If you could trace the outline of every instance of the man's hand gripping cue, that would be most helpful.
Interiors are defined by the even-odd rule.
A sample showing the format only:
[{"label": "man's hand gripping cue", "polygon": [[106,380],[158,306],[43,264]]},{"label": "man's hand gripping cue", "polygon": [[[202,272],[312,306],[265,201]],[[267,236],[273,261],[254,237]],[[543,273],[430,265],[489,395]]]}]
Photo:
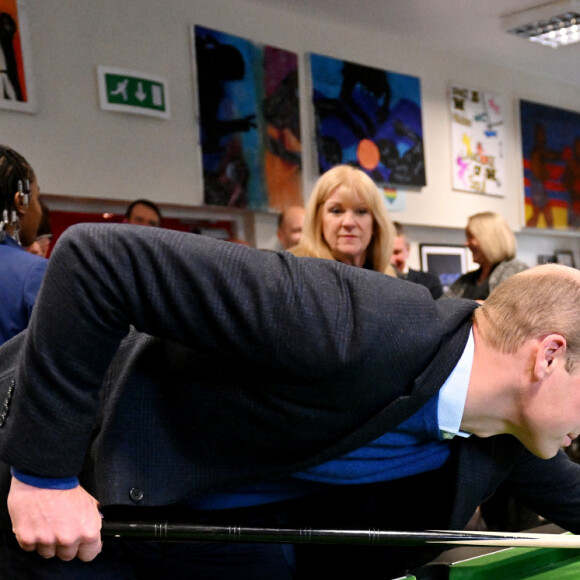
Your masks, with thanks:
[{"label": "man's hand gripping cue", "polygon": [[37,551],[39,555],[45,558],[57,557],[66,562],[76,557],[83,561],[91,561],[100,553],[102,545],[100,534],[102,519],[98,509],[98,502],[80,486],[66,490],[58,490],[38,488],[26,484],[13,477],[8,498],[8,507],[12,522],[13,530],[20,546],[26,551]]}]

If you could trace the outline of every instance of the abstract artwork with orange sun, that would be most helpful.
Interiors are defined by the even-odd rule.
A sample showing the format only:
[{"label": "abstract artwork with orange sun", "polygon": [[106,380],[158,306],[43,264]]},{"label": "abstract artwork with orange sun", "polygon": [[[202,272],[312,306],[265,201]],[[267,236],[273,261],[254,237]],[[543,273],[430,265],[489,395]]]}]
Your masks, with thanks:
[{"label": "abstract artwork with orange sun", "polygon": [[315,54],[310,55],[315,116],[318,162],[321,173],[338,164],[347,163],[359,167],[378,183],[398,186],[419,187],[426,185],[421,108],[420,83],[418,78]]}]

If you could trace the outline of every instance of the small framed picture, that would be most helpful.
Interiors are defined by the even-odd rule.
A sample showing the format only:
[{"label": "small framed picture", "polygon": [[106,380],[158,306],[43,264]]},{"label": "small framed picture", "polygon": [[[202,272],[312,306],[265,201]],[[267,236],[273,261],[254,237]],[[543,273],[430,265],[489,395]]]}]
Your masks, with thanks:
[{"label": "small framed picture", "polygon": [[0,108],[29,113],[36,113],[36,101],[32,70],[30,42],[30,38],[24,0],[0,0],[0,25],[2,40],[0,48],[0,87]]},{"label": "small framed picture", "polygon": [[440,280],[445,293],[460,275],[467,272],[467,247],[459,245],[444,245],[420,244],[421,269],[426,272],[430,272],[436,274]]},{"label": "small framed picture", "polygon": [[573,252],[568,250],[563,250],[559,251],[556,251],[555,254],[556,261],[557,263],[571,267],[574,267],[574,261]]},{"label": "small framed picture", "polygon": [[555,255],[553,254],[539,254],[541,255],[537,255],[537,264],[540,265],[552,263],[556,263],[557,259]]}]

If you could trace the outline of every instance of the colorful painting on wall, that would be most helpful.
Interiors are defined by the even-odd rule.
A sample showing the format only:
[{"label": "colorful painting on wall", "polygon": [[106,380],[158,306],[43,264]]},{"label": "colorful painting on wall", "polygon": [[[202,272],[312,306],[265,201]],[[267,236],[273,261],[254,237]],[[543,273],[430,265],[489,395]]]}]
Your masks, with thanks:
[{"label": "colorful painting on wall", "polygon": [[378,183],[397,186],[418,187],[426,185],[421,108],[420,82],[417,78],[315,54],[310,54],[313,91],[313,102],[316,120],[316,134],[319,169],[321,173],[339,163],[350,163],[362,169]]},{"label": "colorful painting on wall", "polygon": [[453,171],[453,190],[474,192],[500,196],[504,195],[505,171],[503,102],[498,95],[457,86],[452,86],[450,93],[451,125]]},{"label": "colorful painting on wall", "polygon": [[273,47],[257,44],[245,39],[199,26],[193,28],[195,51],[194,59],[197,78],[197,94],[199,108],[205,203],[209,205],[240,207],[256,210],[281,210],[290,205],[302,205],[301,149],[298,86],[298,61],[297,54]]},{"label": "colorful painting on wall", "polygon": [[0,108],[16,110],[26,112],[35,112],[36,105],[31,68],[31,61],[28,29],[25,8],[23,0],[0,0]]},{"label": "colorful painting on wall", "polygon": [[580,226],[580,114],[570,111],[522,100],[520,104],[520,114],[523,155],[523,171],[525,194],[525,208],[526,226],[538,228],[566,229],[577,230]]}]

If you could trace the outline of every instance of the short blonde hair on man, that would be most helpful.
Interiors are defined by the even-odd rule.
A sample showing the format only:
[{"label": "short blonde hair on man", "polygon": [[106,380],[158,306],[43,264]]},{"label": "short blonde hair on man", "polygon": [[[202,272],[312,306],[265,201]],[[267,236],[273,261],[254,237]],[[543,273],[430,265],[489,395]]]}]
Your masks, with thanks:
[{"label": "short blonde hair on man", "polygon": [[468,218],[467,228],[476,239],[482,252],[489,261],[494,264],[507,260],[511,260],[515,257],[517,249],[516,237],[507,222],[501,215],[494,212],[482,212],[473,215]]},{"label": "short blonde hair on man", "polygon": [[474,318],[482,340],[500,352],[515,353],[528,339],[541,338],[554,332],[566,338],[566,371],[573,372],[580,361],[580,272],[572,268],[555,264],[547,264],[532,268],[511,277],[500,284],[474,313]]},{"label": "short blonde hair on man", "polygon": [[363,171],[348,165],[337,165],[326,172],[318,179],[307,204],[303,230],[299,244],[290,250],[295,255],[300,256],[335,259],[322,233],[322,206],[331,194],[340,188],[348,195],[354,198],[360,196],[368,206],[373,218],[373,233],[367,251],[367,258],[371,261],[373,269],[377,271],[394,275],[390,260],[393,249],[395,231],[384,203],[382,196],[374,182]]}]

